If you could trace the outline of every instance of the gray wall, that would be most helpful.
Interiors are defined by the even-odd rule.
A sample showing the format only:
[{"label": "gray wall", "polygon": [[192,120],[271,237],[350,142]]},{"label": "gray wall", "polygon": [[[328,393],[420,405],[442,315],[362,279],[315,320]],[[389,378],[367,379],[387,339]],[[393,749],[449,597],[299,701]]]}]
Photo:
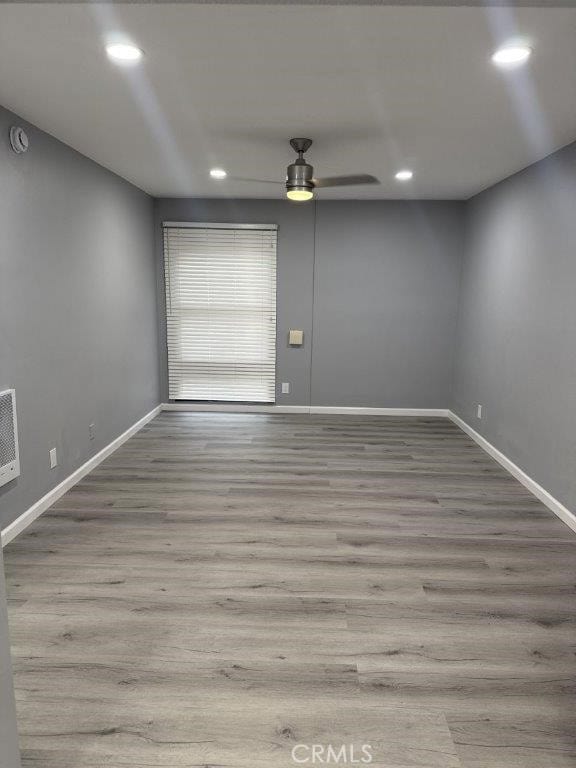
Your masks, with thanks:
[{"label": "gray wall", "polygon": [[317,216],[312,383],[312,405],[429,408],[449,407],[461,261],[463,247],[462,204],[439,202],[337,201],[319,203]]},{"label": "gray wall", "polygon": [[[470,200],[467,212],[467,247],[461,288],[458,341],[455,370],[454,411],[570,509],[576,510],[576,143]],[[476,418],[476,404],[483,405],[483,419]]]},{"label": "gray wall", "polygon": [[2,549],[0,545],[0,768],[20,768],[15,706],[12,675],[5,586]]},{"label": "gray wall", "polygon": [[[318,405],[437,408],[449,406],[458,290],[462,249],[462,203],[360,202],[347,201],[297,205],[281,200],[235,200],[159,199],[155,207],[161,352],[162,394],[167,399],[163,260],[161,221],[180,221],[277,223],[279,227],[278,254],[278,293],[277,382],[289,381],[292,388],[289,396],[277,392],[278,405]],[[287,331],[291,326],[305,331],[304,349],[287,347]]]},{"label": "gray wall", "polygon": [[[10,124],[27,124],[4,110],[0,114],[0,389],[16,388],[21,456],[21,477],[0,489],[0,522],[3,528],[90,457],[159,403],[156,303],[151,197],[39,130],[27,125],[31,149],[23,156],[10,151],[7,134]],[[60,464],[54,471],[49,468],[49,449],[57,447]],[[88,424],[96,424],[96,440],[89,441]]]}]

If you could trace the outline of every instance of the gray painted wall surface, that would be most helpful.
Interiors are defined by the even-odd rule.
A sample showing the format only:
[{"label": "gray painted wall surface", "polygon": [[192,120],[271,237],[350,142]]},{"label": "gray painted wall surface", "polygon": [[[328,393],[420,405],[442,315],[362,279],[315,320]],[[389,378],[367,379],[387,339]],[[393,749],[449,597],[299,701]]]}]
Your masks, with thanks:
[{"label": "gray painted wall surface", "polygon": [[312,381],[312,405],[435,408],[449,407],[461,261],[463,247],[462,204],[441,202],[334,201],[319,203],[317,216]]},{"label": "gray painted wall surface", "polygon": [[[315,213],[313,205],[301,206],[291,205],[282,200],[159,199],[155,201],[156,245],[158,276],[160,361],[162,381],[162,395],[164,402],[168,402],[165,299],[162,230],[162,221],[182,221],[278,224],[277,283],[277,404],[309,404],[310,392],[310,367],[313,289],[314,223]],[[288,328],[303,329],[305,342],[302,348],[290,348],[287,343]],[[279,392],[282,380],[291,382],[291,393],[285,396]]]},{"label": "gray painted wall surface", "polygon": [[8,627],[8,621],[2,549],[0,545],[0,768],[19,768],[20,764],[19,755],[15,707]]},{"label": "gray painted wall surface", "polygon": [[[238,200],[158,199],[155,205],[161,359],[163,398],[167,398],[163,259],[161,221],[202,221],[278,223],[278,270],[277,403],[283,405],[319,405],[448,408],[462,246],[462,203],[356,202],[327,202],[297,206],[284,200]],[[305,330],[305,348],[292,350],[287,344],[287,331],[291,327]],[[279,391],[281,381],[291,382],[291,394],[282,396]]]},{"label": "gray painted wall surface", "polygon": [[[576,508],[576,143],[472,199],[467,206],[467,251],[463,269],[455,375],[454,411],[570,509]],[[476,418],[476,404],[483,404],[483,420]]]},{"label": "gray painted wall surface", "polygon": [[[159,402],[156,301],[151,198],[118,177],[6,111],[0,109],[0,389],[16,388],[21,458],[21,477],[0,489],[0,523],[5,526]],[[30,138],[30,150],[24,155],[13,154],[8,145],[8,128],[13,123],[26,125]],[[50,471],[49,448],[58,449],[59,467]],[[96,440],[89,441],[88,424],[96,424]]]}]

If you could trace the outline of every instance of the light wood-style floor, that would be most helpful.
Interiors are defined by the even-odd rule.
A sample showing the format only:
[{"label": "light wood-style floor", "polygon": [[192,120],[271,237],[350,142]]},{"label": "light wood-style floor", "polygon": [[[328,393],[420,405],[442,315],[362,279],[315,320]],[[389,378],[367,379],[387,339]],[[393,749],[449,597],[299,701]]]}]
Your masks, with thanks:
[{"label": "light wood-style floor", "polygon": [[290,752],[295,744],[371,745],[375,766],[382,768],[564,768],[576,766],[576,536],[446,419],[163,413],[83,481],[6,549],[18,705],[24,768],[167,767],[295,768]]}]

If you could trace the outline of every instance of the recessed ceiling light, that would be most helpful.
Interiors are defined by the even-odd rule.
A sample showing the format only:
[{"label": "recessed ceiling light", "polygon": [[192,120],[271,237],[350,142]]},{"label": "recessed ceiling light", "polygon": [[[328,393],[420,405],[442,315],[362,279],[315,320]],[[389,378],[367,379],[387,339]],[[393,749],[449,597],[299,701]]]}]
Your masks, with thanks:
[{"label": "recessed ceiling light", "polygon": [[502,68],[519,66],[527,62],[531,55],[532,50],[529,46],[521,44],[510,44],[502,47],[495,51],[492,56],[493,63]]},{"label": "recessed ceiling light", "polygon": [[124,43],[112,43],[107,45],[106,46],[106,53],[111,60],[121,63],[135,63],[141,59],[143,55],[143,51],[135,45]]},{"label": "recessed ceiling light", "polygon": [[403,170],[398,171],[395,175],[396,180],[401,181],[408,181],[412,179],[413,177],[413,173],[411,170],[407,169],[403,169]]},{"label": "recessed ceiling light", "polygon": [[215,168],[210,170],[210,176],[213,178],[218,179],[222,179],[226,178],[228,174],[227,173],[226,171],[220,168]]}]

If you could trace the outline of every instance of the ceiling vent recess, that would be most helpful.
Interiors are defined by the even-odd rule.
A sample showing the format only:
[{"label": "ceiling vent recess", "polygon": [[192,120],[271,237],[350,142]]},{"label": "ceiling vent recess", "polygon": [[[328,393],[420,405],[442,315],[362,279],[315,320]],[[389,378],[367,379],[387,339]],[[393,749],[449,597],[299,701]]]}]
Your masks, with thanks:
[{"label": "ceiling vent recess", "polygon": [[0,486],[4,485],[20,475],[20,468],[18,442],[16,411],[15,390],[5,390],[0,393]]}]

